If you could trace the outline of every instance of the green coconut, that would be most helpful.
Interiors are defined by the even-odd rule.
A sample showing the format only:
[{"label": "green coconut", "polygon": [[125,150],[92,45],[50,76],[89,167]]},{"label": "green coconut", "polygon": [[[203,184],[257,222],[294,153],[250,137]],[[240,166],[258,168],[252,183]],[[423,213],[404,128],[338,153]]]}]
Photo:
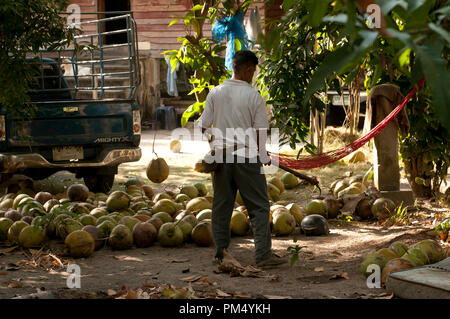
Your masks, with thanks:
[{"label": "green coconut", "polygon": [[379,198],[374,201],[374,202],[371,207],[371,211],[374,217],[375,216],[378,220],[383,219],[388,217],[392,215],[393,214],[396,207],[395,203],[391,200],[387,198]]},{"label": "green coconut", "polygon": [[164,222],[162,223],[173,222],[173,218],[168,213],[164,212],[159,212],[155,214],[151,217],[155,217],[158,218]]},{"label": "green coconut", "polygon": [[431,239],[427,239],[420,242],[413,246],[415,248],[419,249],[423,254],[427,256],[428,262],[430,264],[438,262],[444,259],[444,252],[440,244],[435,241]]},{"label": "green coconut", "polygon": [[186,206],[186,209],[195,213],[205,209],[212,209],[212,203],[207,200],[206,198],[202,197],[196,197],[198,198],[191,199]]},{"label": "green coconut", "polygon": [[328,218],[327,206],[326,205],[324,201],[319,199],[314,199],[307,203],[305,207],[305,211],[306,215],[317,214],[318,214],[326,218]]},{"label": "green coconut", "polygon": [[7,210],[11,208],[12,208],[12,207],[14,200],[10,198],[6,199],[3,199],[0,204],[0,210]]},{"label": "green coconut", "polygon": [[280,193],[281,193],[279,189],[274,185],[270,183],[267,183],[267,191],[269,199],[275,202],[279,200],[280,200]]},{"label": "green coconut", "polygon": [[430,263],[430,262],[427,255],[419,249],[413,246],[414,247],[409,248],[407,252],[407,254],[412,254],[419,258],[421,262],[425,265]]},{"label": "green coconut", "polygon": [[57,236],[64,240],[67,236],[68,235],[74,231],[82,229],[84,225],[82,224],[78,221],[71,218],[65,218],[58,223],[56,229]]},{"label": "green coconut", "polygon": [[21,232],[25,227],[29,226],[29,224],[23,221],[15,221],[9,228],[7,237],[11,244],[18,244],[19,242],[19,237]]},{"label": "green coconut", "polygon": [[69,205],[68,210],[69,211],[73,213],[78,215],[89,214],[90,212],[90,210],[83,205],[76,203],[71,203],[73,204]]},{"label": "green coconut", "polygon": [[199,192],[197,188],[195,186],[191,185],[185,185],[187,186],[183,186],[180,191],[180,194],[184,194],[188,196],[192,199],[197,197],[199,196]]},{"label": "green coconut", "polygon": [[30,198],[28,199],[32,200],[34,199],[29,196],[30,195],[24,194],[18,194],[14,199],[12,207],[13,209],[17,209],[19,204],[20,203],[22,199],[26,198]]},{"label": "green coconut", "polygon": [[232,215],[230,223],[231,233],[235,235],[242,236],[246,235],[248,233],[250,226],[247,218],[244,213],[240,212],[241,211],[234,210],[232,214]]},{"label": "green coconut", "polygon": [[185,215],[181,220],[188,222],[194,227],[198,224],[199,221],[198,220],[196,217],[197,216],[191,215]]},{"label": "green coconut", "polygon": [[273,216],[273,227],[272,232],[273,232],[275,236],[283,236],[291,234],[295,228],[296,224],[296,221],[294,217],[288,212],[281,211],[281,212]]},{"label": "green coconut", "polygon": [[212,210],[210,209],[205,209],[201,211],[195,216],[196,218],[199,222],[205,219],[211,219],[212,217]]},{"label": "green coconut", "polygon": [[69,234],[65,239],[65,244],[70,256],[74,258],[86,258],[90,256],[94,252],[95,248],[95,241],[92,235],[88,232],[82,230],[78,230]]},{"label": "green coconut", "polygon": [[282,175],[281,180],[283,182],[285,189],[291,189],[295,187],[299,184],[299,181],[297,177],[291,173],[287,172]]},{"label": "green coconut", "polygon": [[0,241],[3,241],[7,239],[8,237],[8,231],[11,226],[14,222],[14,221],[8,218],[4,217],[0,218]]},{"label": "green coconut", "polygon": [[305,213],[304,208],[299,205],[295,203],[290,203],[292,204],[288,204],[286,207],[289,211],[290,214],[294,217],[297,224],[299,226],[301,225],[301,221],[302,221],[306,214]]},{"label": "green coconut", "polygon": [[199,223],[192,229],[191,236],[191,238],[194,243],[199,246],[204,247],[212,246],[213,244],[212,228],[211,223],[203,221]]},{"label": "green coconut", "polygon": [[104,221],[95,227],[100,231],[101,235],[101,238],[108,238],[113,229],[116,225],[117,224],[109,220],[106,220]]},{"label": "green coconut", "polygon": [[208,192],[206,187],[205,184],[198,182],[194,184],[194,187],[196,187],[198,191],[198,196],[202,196],[202,197],[207,195]]},{"label": "green coconut", "polygon": [[181,229],[174,223],[170,222],[168,223],[164,223],[159,229],[157,238],[159,243],[164,247],[171,247],[178,246],[182,244],[184,239],[184,235]]},{"label": "green coconut", "polygon": [[[102,223],[107,220],[113,222],[111,223],[117,224],[118,222],[114,217],[116,216],[106,215],[104,216],[99,217],[96,221],[96,225],[100,225]],[[120,222],[120,219],[119,220]]]},{"label": "green coconut", "polygon": [[414,267],[420,267],[425,265],[425,264],[422,259],[412,252],[410,252],[409,250],[400,258],[408,260]]},{"label": "green coconut", "polygon": [[147,203],[144,201],[138,201],[131,204],[130,209],[134,211],[135,212],[137,212],[142,209],[147,209],[149,208]]},{"label": "green coconut", "polygon": [[157,201],[153,207],[152,208],[152,213],[154,214],[160,212],[165,212],[172,216],[177,210],[177,208],[172,200],[166,199],[162,199],[158,201]]},{"label": "green coconut", "polygon": [[401,257],[402,256],[407,252],[408,248],[405,244],[399,241],[395,241],[388,247],[396,253],[397,257]]},{"label": "green coconut", "polygon": [[187,221],[179,220],[181,221],[176,222],[176,225],[182,230],[184,238],[183,240],[185,241],[189,241],[191,237],[191,233],[193,229],[193,228],[192,224]]},{"label": "green coconut", "polygon": [[54,198],[49,200],[43,204],[43,207],[46,212],[50,212],[50,211],[53,207],[54,206],[59,204],[59,201],[56,199]]},{"label": "green coconut", "polygon": [[280,193],[284,192],[285,191],[285,187],[283,181],[278,177],[274,176],[270,178],[269,178],[267,182],[277,187],[280,191]]},{"label": "green coconut", "polygon": [[127,187],[133,185],[140,187],[141,187],[145,184],[144,183],[142,178],[138,176],[133,176],[135,177],[129,177],[125,183],[126,188]]},{"label": "green coconut", "polygon": [[338,197],[339,192],[343,190],[349,186],[348,182],[345,180],[339,180],[334,187],[333,191],[333,195],[336,197]]},{"label": "green coconut", "polygon": [[41,227],[33,226],[29,225],[31,226],[27,226],[22,229],[19,235],[18,241],[21,246],[25,248],[36,247],[38,247],[45,240],[46,234],[45,230]]},{"label": "green coconut", "polygon": [[397,254],[392,250],[388,248],[381,248],[376,252],[384,255],[390,260],[396,258],[398,258]]},{"label": "green coconut", "polygon": [[111,248],[117,250],[122,250],[129,249],[132,247],[133,243],[133,236],[132,232],[127,226],[122,224],[118,224],[113,228],[109,237],[108,242]]},{"label": "green coconut", "polygon": [[366,255],[363,259],[362,263],[361,264],[361,271],[367,278],[371,273],[368,268],[371,264],[377,265],[379,266],[381,271],[388,262],[389,258],[382,254],[375,252],[371,252]]},{"label": "green coconut", "polygon": [[122,224],[128,227],[130,230],[132,232],[136,224],[140,223],[141,221],[138,219],[134,217],[130,216],[124,216],[119,222],[119,224]]},{"label": "green coconut", "polygon": [[191,199],[188,195],[184,194],[178,194],[175,199],[175,202],[178,203],[182,203],[186,201],[190,201]]},{"label": "green coconut", "polygon": [[120,191],[114,191],[109,195],[107,200],[106,201],[106,209],[109,211],[117,211],[123,209],[128,208],[130,204],[130,197],[126,192]]},{"label": "green coconut", "polygon": [[172,197],[172,196],[164,192],[162,193],[160,193],[156,194],[156,195],[153,200],[154,200],[155,203],[162,199],[170,199],[171,201]]}]

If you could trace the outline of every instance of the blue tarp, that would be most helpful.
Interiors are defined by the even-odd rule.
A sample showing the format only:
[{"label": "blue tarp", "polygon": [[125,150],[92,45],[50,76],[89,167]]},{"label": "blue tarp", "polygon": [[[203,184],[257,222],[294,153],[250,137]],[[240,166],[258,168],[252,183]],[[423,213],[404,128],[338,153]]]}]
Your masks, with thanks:
[{"label": "blue tarp", "polygon": [[[244,12],[240,12],[232,17],[226,17],[219,20],[215,22],[212,28],[212,37],[213,41],[221,42],[226,36],[227,43],[227,47],[225,59],[225,65],[228,70],[232,70],[232,59],[236,51],[243,50],[247,49],[248,45],[248,40],[246,32],[243,25],[244,16]],[[239,44],[235,43],[235,40],[237,40]],[[240,49],[235,47],[240,45]]]}]

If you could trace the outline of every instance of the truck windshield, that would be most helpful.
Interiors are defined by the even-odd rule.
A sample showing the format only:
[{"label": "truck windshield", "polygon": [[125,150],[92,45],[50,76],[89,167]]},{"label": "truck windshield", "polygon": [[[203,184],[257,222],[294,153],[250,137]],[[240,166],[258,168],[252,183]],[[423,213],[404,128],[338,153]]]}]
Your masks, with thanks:
[{"label": "truck windshield", "polygon": [[35,77],[28,94],[33,102],[56,100],[70,100],[72,99],[69,88],[60,71],[58,65],[54,60],[49,63],[46,63],[47,61],[42,61],[32,66],[35,68]]}]

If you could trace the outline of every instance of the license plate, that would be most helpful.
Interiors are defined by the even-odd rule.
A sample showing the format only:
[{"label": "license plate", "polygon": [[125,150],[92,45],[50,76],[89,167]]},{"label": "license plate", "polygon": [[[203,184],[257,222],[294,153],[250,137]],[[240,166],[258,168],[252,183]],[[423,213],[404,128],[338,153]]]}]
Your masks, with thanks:
[{"label": "license plate", "polygon": [[84,158],[83,150],[83,147],[69,146],[64,146],[62,147],[54,147],[53,150],[53,160],[56,161],[79,160]]}]

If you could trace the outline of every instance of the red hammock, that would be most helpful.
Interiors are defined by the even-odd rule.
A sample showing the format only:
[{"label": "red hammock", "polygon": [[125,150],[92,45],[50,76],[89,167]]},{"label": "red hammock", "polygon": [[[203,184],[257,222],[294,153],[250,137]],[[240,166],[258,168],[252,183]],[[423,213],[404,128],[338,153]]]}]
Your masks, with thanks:
[{"label": "red hammock", "polygon": [[310,169],[319,167],[330,164],[341,159],[355,151],[367,143],[371,139],[380,133],[398,114],[423,84],[426,78],[422,78],[416,87],[414,87],[404,99],[387,117],[364,136],[356,140],[342,148],[328,152],[318,154],[309,156],[300,156],[298,160],[296,155],[282,154],[273,153],[269,152],[273,163],[278,163],[284,166],[295,169]]}]

